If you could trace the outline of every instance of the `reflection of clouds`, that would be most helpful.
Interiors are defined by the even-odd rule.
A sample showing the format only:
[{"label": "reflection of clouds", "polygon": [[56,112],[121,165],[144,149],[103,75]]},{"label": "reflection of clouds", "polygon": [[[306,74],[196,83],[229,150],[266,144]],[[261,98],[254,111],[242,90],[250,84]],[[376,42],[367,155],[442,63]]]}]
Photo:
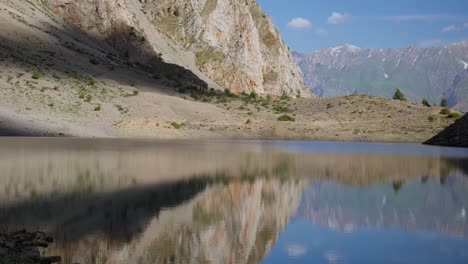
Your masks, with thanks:
[{"label": "reflection of clouds", "polygon": [[298,244],[291,244],[286,247],[287,256],[297,258],[304,256],[307,252],[307,250],[306,246]]},{"label": "reflection of clouds", "polygon": [[340,256],[339,256],[338,252],[331,250],[324,252],[324,258],[329,262],[327,263],[335,264],[333,263],[338,263],[342,257]]}]

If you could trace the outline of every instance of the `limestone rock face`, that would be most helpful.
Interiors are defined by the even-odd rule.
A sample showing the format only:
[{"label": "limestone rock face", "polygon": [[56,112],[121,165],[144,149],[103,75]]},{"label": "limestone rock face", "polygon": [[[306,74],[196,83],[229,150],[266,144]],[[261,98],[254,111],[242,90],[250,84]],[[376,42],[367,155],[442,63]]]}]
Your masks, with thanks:
[{"label": "limestone rock face", "polygon": [[58,14],[81,29],[98,35],[127,57],[131,63],[150,64],[160,59],[186,68],[206,82],[210,88],[227,89],[237,93],[254,91],[260,94],[283,95],[310,97],[311,94],[303,82],[302,75],[291,54],[271,20],[264,14],[257,3],[251,0],[123,0],[81,0],[77,1],[65,0],[45,0],[46,4]]}]

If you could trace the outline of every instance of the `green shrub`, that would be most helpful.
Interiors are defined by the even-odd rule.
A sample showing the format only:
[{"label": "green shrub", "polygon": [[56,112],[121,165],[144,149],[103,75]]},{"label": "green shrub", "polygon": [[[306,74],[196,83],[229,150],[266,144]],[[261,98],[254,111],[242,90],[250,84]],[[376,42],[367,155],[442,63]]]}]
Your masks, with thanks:
[{"label": "green shrub", "polygon": [[294,122],[295,120],[296,119],[288,115],[283,115],[281,116],[276,120],[281,121],[285,121]]},{"label": "green shrub", "polygon": [[429,115],[428,117],[428,121],[433,122],[437,119],[436,118],[434,115]]},{"label": "green shrub", "polygon": [[400,90],[401,89],[397,89],[393,97],[394,100],[407,101],[406,97],[405,96]]},{"label": "green shrub", "polygon": [[36,71],[37,72],[33,72],[32,78],[35,79],[40,79],[41,75],[40,73]]},{"label": "green shrub", "polygon": [[58,91],[61,89],[57,86],[55,86],[54,85],[53,90]]},{"label": "green shrub", "polygon": [[292,112],[291,109],[290,110],[287,106],[283,105],[277,105],[272,109],[275,111],[279,113],[287,113]]},{"label": "green shrub", "polygon": [[99,105],[95,107],[94,111],[101,111],[101,105]]},{"label": "green shrub", "polygon": [[91,77],[88,77],[88,81],[87,79],[88,84],[94,86],[96,83],[97,85],[97,81]]},{"label": "green shrub", "polygon": [[176,129],[180,129],[183,125],[184,124],[180,124],[176,122],[172,122],[171,125],[172,126]]},{"label": "green shrub", "polygon": [[447,116],[448,118],[452,118],[457,119],[461,118],[461,114],[457,112],[450,112]]},{"label": "green shrub", "polygon": [[334,105],[330,103],[327,103],[327,109],[329,109],[333,107],[334,107]]},{"label": "green shrub", "polygon": [[426,107],[431,107],[431,106],[427,100],[425,99],[422,100],[422,105]]},{"label": "green shrub", "polygon": [[448,106],[448,102],[447,99],[443,98],[441,101],[440,106],[445,108],[446,107]]},{"label": "green shrub", "polygon": [[92,96],[88,94],[87,96],[86,94],[85,102],[89,102],[87,103],[91,102],[92,98]]},{"label": "green shrub", "polygon": [[139,92],[138,90],[134,90],[133,93],[134,96],[136,96],[140,93]]},{"label": "green shrub", "polygon": [[449,109],[445,108],[443,108],[440,112],[441,115],[449,115],[451,112]]}]

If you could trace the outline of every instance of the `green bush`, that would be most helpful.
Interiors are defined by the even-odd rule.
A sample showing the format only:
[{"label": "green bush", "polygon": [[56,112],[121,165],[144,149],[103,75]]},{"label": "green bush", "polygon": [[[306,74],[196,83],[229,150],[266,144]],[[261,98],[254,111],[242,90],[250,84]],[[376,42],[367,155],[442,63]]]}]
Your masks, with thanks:
[{"label": "green bush", "polygon": [[184,124],[180,124],[176,122],[172,122],[171,125],[172,126],[176,129],[180,129],[183,125]]},{"label": "green bush", "polygon": [[393,97],[394,100],[407,101],[406,97],[405,96],[400,90],[401,89],[397,89]]},{"label": "green bush", "polygon": [[287,113],[292,112],[291,109],[290,110],[287,106],[283,105],[277,105],[272,109],[275,111],[279,113]]},{"label": "green bush", "polygon": [[93,86],[98,83],[97,82],[95,79],[94,79],[90,77],[88,77],[88,81],[87,79],[88,84]]},{"label": "green bush", "polygon": [[441,101],[440,106],[445,108],[446,107],[448,106],[448,102],[447,99],[443,98]]},{"label": "green bush", "polygon": [[434,115],[429,115],[428,117],[428,121],[433,122],[437,119],[436,118]]},{"label": "green bush", "polygon": [[101,111],[101,105],[99,105],[95,107],[94,111]]},{"label": "green bush", "polygon": [[452,118],[457,119],[461,118],[461,114],[460,114],[456,112],[450,112],[447,116],[448,118]]},{"label": "green bush", "polygon": [[427,100],[425,99],[422,100],[422,105],[426,107],[431,107],[431,106]]},{"label": "green bush", "polygon": [[134,96],[136,96],[140,93],[139,92],[138,90],[134,90],[133,93]]},{"label": "green bush", "polygon": [[40,79],[41,75],[40,73],[36,71],[37,72],[33,72],[32,78],[35,79]]},{"label": "green bush", "polygon": [[295,120],[296,119],[288,115],[283,115],[281,116],[276,120],[281,121],[285,121],[294,122]]},{"label": "green bush", "polygon": [[449,109],[445,108],[443,108],[440,112],[441,115],[449,115],[451,112]]}]

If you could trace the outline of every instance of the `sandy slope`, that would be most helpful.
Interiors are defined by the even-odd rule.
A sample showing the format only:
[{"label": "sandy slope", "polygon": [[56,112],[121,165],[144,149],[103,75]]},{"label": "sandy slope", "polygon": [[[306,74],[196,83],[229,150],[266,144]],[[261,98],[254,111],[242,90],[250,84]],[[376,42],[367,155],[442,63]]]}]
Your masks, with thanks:
[{"label": "sandy slope", "polygon": [[[175,92],[182,84],[176,80],[163,77],[153,78],[153,74],[138,66],[130,65],[120,58],[106,43],[91,35],[87,35],[53,15],[48,9],[38,4],[32,5],[26,1],[0,0],[0,23],[2,27],[0,34],[0,135],[64,135],[90,137],[203,138],[358,140],[401,141],[424,141],[439,132],[453,121],[438,114],[439,108],[427,108],[417,105],[374,97],[355,96],[327,99],[297,99],[267,102],[260,100],[225,99],[214,96],[201,98],[197,101],[190,97],[190,93]],[[295,118],[296,122],[283,122],[276,120],[283,114],[273,109],[279,105],[290,109],[289,115]],[[173,122],[185,124],[178,130],[172,126]],[[429,114],[436,116],[434,121],[428,121]],[[32,78],[36,71],[38,76]]]}]

